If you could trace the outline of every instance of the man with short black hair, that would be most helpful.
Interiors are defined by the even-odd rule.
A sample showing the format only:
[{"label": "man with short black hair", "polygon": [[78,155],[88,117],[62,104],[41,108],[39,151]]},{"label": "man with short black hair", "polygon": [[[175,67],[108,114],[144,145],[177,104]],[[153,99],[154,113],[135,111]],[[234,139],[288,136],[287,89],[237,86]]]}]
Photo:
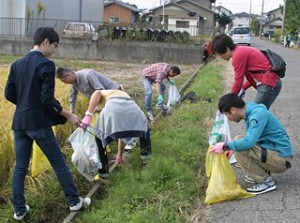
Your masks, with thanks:
[{"label": "man with short black hair", "polygon": [[54,117],[64,116],[68,122],[74,125],[80,125],[81,120],[75,115],[64,109],[54,97],[55,83],[55,66],[54,62],[48,59],[57,49],[59,41],[59,36],[53,28],[49,27],[39,27],[34,34],[34,47],[27,55],[12,64],[5,89],[5,96],[7,100],[16,105],[12,126],[15,142],[15,159],[16,159],[12,181],[12,192],[14,211],[14,219],[19,221],[23,220],[29,211],[29,205],[26,204],[26,200],[24,195],[25,185],[25,180],[31,156],[33,141],[36,142],[48,159],[53,168],[66,197],[67,197],[70,211],[78,211],[84,206],[88,206],[92,203],[90,198],[81,198],[74,184],[73,179],[57,140],[53,132],[52,127],[55,123]]},{"label": "man with short black hair", "polygon": [[288,134],[276,116],[272,113],[262,104],[258,104],[251,102],[246,103],[237,95],[232,92],[221,97],[218,105],[219,111],[225,114],[229,120],[237,123],[244,119],[246,122],[246,134],[235,137],[234,140],[226,143],[217,143],[210,150],[210,152],[223,153],[224,151],[231,150],[233,151],[236,159],[240,165],[242,170],[245,175],[245,181],[254,184],[252,187],[246,188],[247,191],[254,194],[262,194],[276,189],[276,185],[270,174],[273,173],[280,173],[284,172],[291,167],[291,163],[293,155],[293,149],[290,142]]}]

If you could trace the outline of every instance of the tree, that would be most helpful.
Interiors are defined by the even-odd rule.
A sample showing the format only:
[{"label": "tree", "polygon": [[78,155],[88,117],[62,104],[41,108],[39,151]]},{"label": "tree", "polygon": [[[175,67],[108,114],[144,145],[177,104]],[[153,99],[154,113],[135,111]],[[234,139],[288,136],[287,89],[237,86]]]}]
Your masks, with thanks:
[{"label": "tree", "polygon": [[287,4],[286,9],[285,30],[287,33],[294,34],[300,27],[300,10],[299,12],[300,5],[300,1],[298,0],[286,0]]},{"label": "tree", "polygon": [[37,5],[37,15],[39,19],[41,14],[43,15],[43,18],[45,18],[46,8],[42,3],[43,2],[38,2]]},{"label": "tree", "polygon": [[251,24],[251,28],[252,32],[256,35],[260,34],[259,33],[260,24],[256,17],[255,16],[252,20]]},{"label": "tree", "polygon": [[222,12],[219,16],[219,18],[218,22],[220,27],[225,28],[228,23],[229,25],[232,21],[232,20],[226,13]]}]

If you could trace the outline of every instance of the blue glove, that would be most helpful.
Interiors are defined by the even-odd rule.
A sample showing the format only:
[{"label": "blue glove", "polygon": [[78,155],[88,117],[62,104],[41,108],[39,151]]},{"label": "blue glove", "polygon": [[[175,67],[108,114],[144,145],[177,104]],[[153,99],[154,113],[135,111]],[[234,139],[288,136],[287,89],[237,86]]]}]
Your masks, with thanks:
[{"label": "blue glove", "polygon": [[163,102],[163,96],[161,94],[158,96],[157,103],[158,104],[162,104]]},{"label": "blue glove", "polygon": [[175,85],[175,81],[170,79],[169,82],[171,85]]}]

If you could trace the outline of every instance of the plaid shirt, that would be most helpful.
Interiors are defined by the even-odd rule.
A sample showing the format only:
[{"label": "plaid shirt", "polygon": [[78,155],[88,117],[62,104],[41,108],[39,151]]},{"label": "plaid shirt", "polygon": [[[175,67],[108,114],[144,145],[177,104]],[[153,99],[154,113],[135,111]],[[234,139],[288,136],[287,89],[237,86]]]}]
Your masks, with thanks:
[{"label": "plaid shirt", "polygon": [[167,76],[171,66],[169,64],[165,63],[156,63],[147,67],[142,71],[142,75],[148,79],[151,83],[161,83]]}]

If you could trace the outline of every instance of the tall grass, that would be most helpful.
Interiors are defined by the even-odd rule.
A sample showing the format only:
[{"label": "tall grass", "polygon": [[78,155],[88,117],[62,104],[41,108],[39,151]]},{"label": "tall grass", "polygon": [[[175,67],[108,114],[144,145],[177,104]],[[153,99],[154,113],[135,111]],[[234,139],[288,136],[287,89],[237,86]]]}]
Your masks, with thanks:
[{"label": "tall grass", "polygon": [[[11,123],[14,107],[12,104],[7,102],[3,96],[0,99],[0,134],[1,138],[0,143],[0,203],[7,200],[10,190],[9,191],[11,172],[12,174],[12,168],[14,160],[13,145],[13,141],[12,132],[10,131]],[[8,66],[1,66],[0,71],[0,86],[2,94],[3,94],[7,77],[8,70]]]}]

